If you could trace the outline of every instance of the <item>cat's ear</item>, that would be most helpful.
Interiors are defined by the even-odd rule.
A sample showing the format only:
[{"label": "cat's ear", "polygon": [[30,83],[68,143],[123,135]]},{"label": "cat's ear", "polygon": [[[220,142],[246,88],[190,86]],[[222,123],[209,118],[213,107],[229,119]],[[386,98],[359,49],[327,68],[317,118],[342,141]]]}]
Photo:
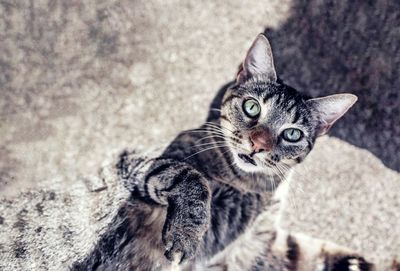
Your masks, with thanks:
[{"label": "cat's ear", "polygon": [[251,78],[255,76],[262,76],[268,80],[276,82],[277,78],[276,72],[274,66],[272,52],[270,44],[267,38],[263,34],[259,34],[251,46],[246,56],[241,69],[238,74],[237,79],[237,83],[242,83]]},{"label": "cat's ear", "polygon": [[306,101],[318,112],[320,120],[318,131],[317,130],[318,135],[323,135],[327,133],[334,123],[346,113],[352,106],[357,100],[357,96],[350,94],[337,94],[324,97],[312,99]]}]

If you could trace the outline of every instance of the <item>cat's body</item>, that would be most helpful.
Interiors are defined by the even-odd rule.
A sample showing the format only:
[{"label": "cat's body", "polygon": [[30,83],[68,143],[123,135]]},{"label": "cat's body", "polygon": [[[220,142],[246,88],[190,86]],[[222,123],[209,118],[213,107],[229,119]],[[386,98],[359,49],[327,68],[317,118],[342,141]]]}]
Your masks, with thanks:
[{"label": "cat's body", "polygon": [[[244,173],[228,166],[232,163],[230,155],[224,155],[227,150],[222,147],[202,152],[203,147],[195,147],[195,142],[210,135],[206,131],[192,130],[183,133],[175,139],[166,152],[175,154],[174,158],[184,158],[199,152],[187,160],[200,170],[207,169],[211,195],[211,218],[208,230],[201,241],[196,259],[182,266],[182,270],[247,270],[303,270],[314,270],[300,268],[300,262],[314,268],[328,259],[346,260],[346,256],[358,257],[346,250],[327,243],[309,238],[302,244],[306,237],[292,236],[277,227],[280,212],[290,179],[285,179],[286,183],[279,186],[278,192],[274,190],[280,181],[280,177],[273,178],[274,183],[264,176]],[[119,214],[112,222],[113,226],[101,240],[92,254],[87,257],[86,261],[76,266],[76,270],[168,270],[172,267],[171,262],[164,257],[164,246],[161,235],[168,210],[152,201],[153,195],[144,200],[139,200],[133,196],[130,202],[121,208]],[[136,182],[145,179],[149,169],[158,157],[146,157],[132,153],[124,153],[118,166],[121,176],[125,177],[126,187],[133,190],[138,187]],[[261,178],[264,191],[256,192],[240,184],[255,178]],[[309,257],[300,261],[300,247],[304,258],[304,251],[311,251]],[[211,164],[207,161],[213,160],[220,155],[219,164]],[[215,140],[215,136],[203,140],[209,143]],[[323,251],[326,245],[330,246],[331,250]],[[238,183],[236,187],[224,182]],[[222,171],[218,168],[230,168]],[[289,268],[296,265],[298,269]],[[142,192],[146,194],[144,186]],[[338,270],[331,266],[331,270]],[[150,190],[149,195],[154,193]]]},{"label": "cat's body", "polygon": [[182,132],[160,156],[146,157],[127,152],[123,153],[117,166],[118,174],[132,194],[131,201],[121,208],[110,229],[104,234],[94,250],[85,260],[74,265],[74,270],[167,270],[173,267],[173,262],[181,263],[177,268],[183,270],[261,270],[267,271],[314,270],[328,271],[333,270],[373,270],[373,266],[357,255],[337,246],[301,235],[289,234],[279,228],[279,219],[288,184],[287,178],[292,167],[301,162],[311,150],[317,136],[326,133],[330,126],[348,110],[355,101],[355,97],[349,94],[335,95],[317,99],[310,99],[284,84],[277,79],[268,42],[264,36],[259,36],[249,51],[236,81],[228,85],[213,103],[208,122],[198,129]]},{"label": "cat's body", "polygon": [[[178,136],[161,157],[154,158],[139,156],[134,154],[124,153],[118,166],[120,175],[125,178],[126,186],[133,191],[134,196],[124,210],[120,212],[121,216],[112,223],[116,225],[120,222],[128,220],[131,228],[130,242],[127,242],[119,254],[127,256],[125,260],[116,259],[109,263],[110,270],[114,270],[118,264],[127,263],[136,257],[138,264],[121,265],[120,270],[126,270],[128,266],[134,268],[131,270],[158,270],[157,266],[169,265],[171,263],[164,257],[164,245],[161,238],[167,211],[166,203],[159,201],[153,189],[153,185],[139,185],[135,182],[151,177],[152,168],[156,169],[172,160],[185,161],[189,165],[200,172],[207,172],[207,176],[209,192],[212,197],[210,204],[211,208],[210,225],[204,228],[206,232],[199,245],[198,258],[203,260],[208,259],[222,250],[246,230],[248,226],[268,203],[272,196],[272,183],[262,182],[265,186],[263,194],[239,185],[257,177],[229,166],[234,162],[225,148],[219,148],[202,152],[204,146],[192,147],[196,145],[215,142],[215,137],[207,138],[200,143],[194,142],[211,135],[206,131],[194,130],[185,132]],[[209,161],[214,160],[219,157],[217,164],[210,164]],[[237,187],[225,183],[229,182],[238,183]],[[190,212],[194,211],[195,206],[188,206]],[[178,169],[174,174],[179,177],[180,173]],[[142,251],[146,251],[143,256],[138,257]],[[142,195],[142,199],[138,199],[138,194]],[[192,155],[192,158],[184,159]],[[119,231],[117,225],[115,231]],[[111,231],[108,235],[114,235]],[[207,131],[207,127],[202,127]]]}]

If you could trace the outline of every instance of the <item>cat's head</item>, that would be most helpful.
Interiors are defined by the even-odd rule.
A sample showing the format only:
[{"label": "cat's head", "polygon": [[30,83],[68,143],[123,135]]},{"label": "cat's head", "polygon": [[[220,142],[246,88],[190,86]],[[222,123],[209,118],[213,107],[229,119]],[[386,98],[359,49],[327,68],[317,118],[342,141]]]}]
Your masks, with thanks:
[{"label": "cat's head", "polygon": [[278,80],[274,66],[271,48],[267,39],[264,35],[260,34],[253,43],[246,56],[236,80],[236,84],[228,89],[225,94],[221,106],[221,114],[220,118],[222,129],[237,166],[246,172],[275,171],[282,171],[302,161],[311,150],[317,137],[326,133],[330,128],[356,101],[357,97],[351,94],[340,94],[311,99],[302,94]]}]

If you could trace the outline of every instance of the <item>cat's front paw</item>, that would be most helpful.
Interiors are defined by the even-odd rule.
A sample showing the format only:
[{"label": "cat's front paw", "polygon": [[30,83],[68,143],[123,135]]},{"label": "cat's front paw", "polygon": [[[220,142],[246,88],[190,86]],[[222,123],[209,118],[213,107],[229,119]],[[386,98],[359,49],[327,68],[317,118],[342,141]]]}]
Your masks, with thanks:
[{"label": "cat's front paw", "polygon": [[180,199],[175,199],[175,202],[172,201],[168,207],[167,215],[163,229],[162,236],[163,241],[166,247],[165,255],[169,260],[180,263],[191,259],[195,256],[198,247],[203,238],[203,236],[210,224],[210,212],[208,203],[203,200],[191,200],[183,201]]},{"label": "cat's front paw", "polygon": [[180,230],[174,229],[176,230],[171,230],[166,232],[163,237],[164,242],[166,246],[165,255],[168,260],[173,261],[178,261],[179,264],[190,259],[194,256],[197,250],[198,246],[200,242],[201,236],[199,233],[186,230]]}]

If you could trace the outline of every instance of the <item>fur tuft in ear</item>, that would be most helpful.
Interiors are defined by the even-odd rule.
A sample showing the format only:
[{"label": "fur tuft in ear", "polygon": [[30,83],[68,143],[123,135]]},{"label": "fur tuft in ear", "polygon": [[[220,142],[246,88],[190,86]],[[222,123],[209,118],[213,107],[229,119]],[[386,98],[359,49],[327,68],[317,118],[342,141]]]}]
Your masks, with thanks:
[{"label": "fur tuft in ear", "polygon": [[324,97],[319,98],[311,99],[307,101],[318,113],[320,117],[320,125],[318,135],[323,135],[327,133],[334,123],[346,113],[358,99],[356,95],[350,94],[335,94],[337,95],[332,95]]},{"label": "fur tuft in ear", "polygon": [[263,76],[265,79],[276,82],[277,78],[276,72],[274,66],[272,52],[270,44],[267,38],[263,34],[259,34],[248,51],[244,61],[242,67],[237,77],[237,82],[242,83],[253,77],[258,76]]}]

